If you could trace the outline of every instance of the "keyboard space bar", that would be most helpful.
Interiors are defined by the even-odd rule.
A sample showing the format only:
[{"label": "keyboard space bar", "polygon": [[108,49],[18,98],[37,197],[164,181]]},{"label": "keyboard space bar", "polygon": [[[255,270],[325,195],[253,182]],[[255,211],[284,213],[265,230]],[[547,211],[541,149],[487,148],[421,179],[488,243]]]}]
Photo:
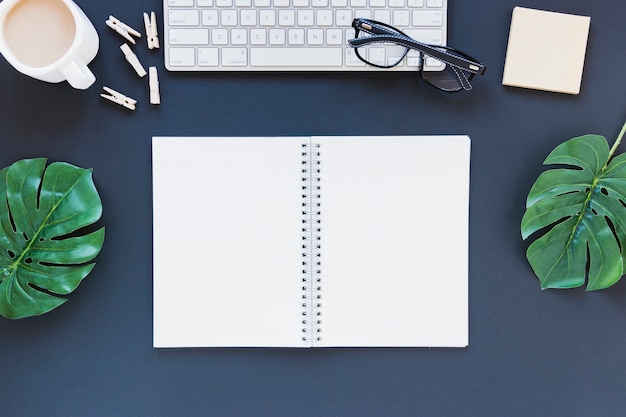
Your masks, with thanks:
[{"label": "keyboard space bar", "polygon": [[257,48],[250,48],[250,65],[254,67],[326,67],[341,66],[343,57],[343,48],[339,47],[332,47],[316,48],[308,47],[304,48],[296,47],[272,48],[271,47]]}]

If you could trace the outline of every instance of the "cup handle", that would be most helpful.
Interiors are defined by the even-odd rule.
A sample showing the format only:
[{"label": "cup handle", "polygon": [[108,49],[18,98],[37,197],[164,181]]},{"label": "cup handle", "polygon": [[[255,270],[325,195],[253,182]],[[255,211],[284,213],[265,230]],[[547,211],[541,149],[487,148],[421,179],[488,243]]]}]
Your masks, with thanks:
[{"label": "cup handle", "polygon": [[66,79],[72,87],[83,90],[88,88],[94,83],[96,79],[94,75],[84,63],[73,60],[62,68],[61,72]]}]

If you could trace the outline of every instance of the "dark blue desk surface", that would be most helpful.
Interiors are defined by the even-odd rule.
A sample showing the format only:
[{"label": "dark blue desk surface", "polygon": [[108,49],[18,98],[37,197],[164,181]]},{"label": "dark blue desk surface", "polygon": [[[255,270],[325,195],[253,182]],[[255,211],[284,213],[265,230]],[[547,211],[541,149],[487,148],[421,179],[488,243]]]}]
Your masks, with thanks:
[{"label": "dark blue desk surface", "polygon": [[[586,294],[583,290],[542,292],[526,261],[519,228],[527,192],[541,170],[544,157],[560,142],[583,133],[599,133],[613,141],[626,117],[626,24],[626,3],[622,0],[477,1],[449,0],[449,43],[482,59],[489,68],[470,94],[445,95],[425,86],[416,74],[251,74],[168,74],[163,67],[162,51],[152,53],[142,46],[135,49],[145,66],[157,65],[160,69],[162,106],[148,105],[147,81],[138,79],[118,49],[123,40],[103,24],[110,13],[143,32],[142,11],[155,10],[162,24],[161,1],[77,1],[97,27],[101,40],[100,52],[91,66],[99,80],[87,92],[36,81],[15,72],[4,60],[0,60],[0,167],[22,158],[42,156],[92,168],[103,202],[107,238],[96,267],[65,305],[46,316],[18,321],[0,320],[0,416],[583,416],[616,416],[626,408],[626,279],[604,292]],[[229,135],[446,134],[468,134],[472,137],[470,241],[470,346],[466,349],[217,349],[159,350],[152,349],[151,135]],[[517,5],[592,16],[581,95],[574,96],[502,87],[501,82],[511,11]],[[104,84],[140,100],[137,111],[130,112],[98,97]]]}]

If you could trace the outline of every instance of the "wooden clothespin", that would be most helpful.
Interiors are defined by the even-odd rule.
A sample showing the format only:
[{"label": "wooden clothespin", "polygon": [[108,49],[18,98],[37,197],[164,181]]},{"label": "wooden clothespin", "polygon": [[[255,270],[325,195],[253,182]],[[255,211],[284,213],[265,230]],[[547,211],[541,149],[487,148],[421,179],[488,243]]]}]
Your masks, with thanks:
[{"label": "wooden clothespin", "polygon": [[111,15],[110,15],[108,20],[105,22],[110,28],[114,30],[133,44],[136,44],[135,39],[131,35],[138,37],[141,37],[141,34],[118,19]]},{"label": "wooden clothespin", "polygon": [[126,59],[132,66],[140,77],[144,77],[147,73],[137,57],[132,51],[128,44],[124,43],[120,48],[124,54]]},{"label": "wooden clothespin", "polygon": [[150,99],[150,104],[160,104],[160,96],[158,76],[156,67],[152,66],[153,67],[149,67],[149,77]]},{"label": "wooden clothespin", "polygon": [[131,110],[135,110],[137,101],[122,94],[108,87],[104,86],[103,89],[110,94],[101,94],[101,98],[102,97]]},{"label": "wooden clothespin", "polygon": [[150,16],[145,12],[143,13],[146,35],[148,48],[152,50],[152,49],[159,48],[159,41],[158,37],[157,28],[156,17],[155,12],[151,12]]}]

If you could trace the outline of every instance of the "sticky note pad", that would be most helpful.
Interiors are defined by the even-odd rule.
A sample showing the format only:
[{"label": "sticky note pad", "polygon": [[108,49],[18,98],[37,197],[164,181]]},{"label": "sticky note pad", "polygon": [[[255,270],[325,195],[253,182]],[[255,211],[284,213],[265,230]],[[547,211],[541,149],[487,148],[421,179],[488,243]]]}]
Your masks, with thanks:
[{"label": "sticky note pad", "polygon": [[516,6],[513,11],[502,83],[504,85],[572,94],[579,94],[585,55],[590,24],[590,17],[531,9]]}]

